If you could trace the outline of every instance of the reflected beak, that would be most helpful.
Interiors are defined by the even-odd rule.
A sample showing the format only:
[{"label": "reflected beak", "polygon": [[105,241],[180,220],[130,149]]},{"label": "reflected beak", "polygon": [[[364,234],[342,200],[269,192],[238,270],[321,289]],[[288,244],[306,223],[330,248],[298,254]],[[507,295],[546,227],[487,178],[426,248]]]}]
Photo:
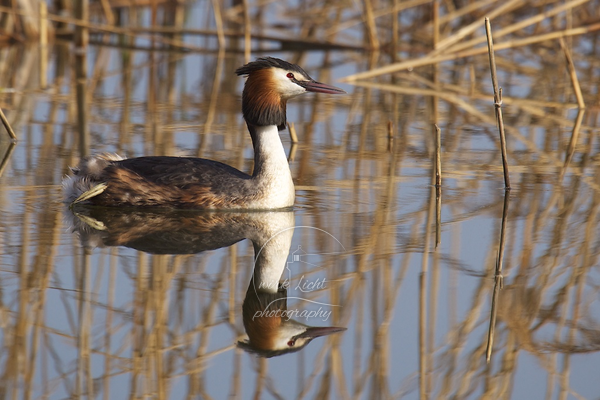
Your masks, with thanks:
[{"label": "reflected beak", "polygon": [[304,337],[313,338],[329,335],[334,333],[341,332],[347,330],[347,328],[341,327],[309,327],[305,332],[300,335],[300,337]]},{"label": "reflected beak", "polygon": [[331,94],[347,94],[344,90],[338,88],[330,85],[314,81],[296,81],[296,83],[304,88],[310,92],[322,93]]}]

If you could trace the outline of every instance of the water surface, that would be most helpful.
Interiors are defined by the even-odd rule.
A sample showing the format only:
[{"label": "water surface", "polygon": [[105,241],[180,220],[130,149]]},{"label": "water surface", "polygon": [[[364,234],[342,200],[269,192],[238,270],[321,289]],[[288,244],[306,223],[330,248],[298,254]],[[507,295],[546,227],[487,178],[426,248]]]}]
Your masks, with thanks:
[{"label": "water surface", "polygon": [[[532,46],[499,54],[512,191],[505,192],[486,54],[440,65],[434,78],[429,66],[353,85],[335,82],[346,75],[389,63],[385,54],[375,58],[375,65],[353,52],[268,53],[300,64],[316,79],[343,87],[348,96],[305,95],[288,103],[288,118],[298,132],[299,144],[292,144],[286,131],[281,134],[298,191],[296,205],[284,225],[291,229],[284,278],[289,277],[288,309],[298,310],[298,320],[312,326],[340,326],[348,330],[312,340],[301,352],[263,359],[236,344],[247,339],[241,311],[254,266],[255,248],[245,237],[280,226],[264,215],[231,216],[194,213],[176,216],[133,212],[107,216],[96,210],[73,213],[62,202],[60,181],[80,156],[74,76],[65,66],[66,44],[51,46],[47,88],[40,88],[37,46],[3,48],[2,57],[16,66],[13,78],[2,83],[15,91],[3,94],[3,105],[19,137],[0,178],[1,385],[5,397],[198,398],[450,398],[596,398],[600,392],[598,261],[598,91],[597,37],[584,36],[572,44],[588,110],[579,115],[559,47]],[[181,155],[214,158],[249,172],[252,166],[251,144],[240,113],[242,80],[233,73],[245,60],[240,53],[208,54],[125,50],[96,44],[90,47],[86,110],[90,135],[89,153],[116,152],[124,156]],[[491,361],[485,362],[505,193],[509,198],[506,225],[504,259]],[[442,130],[442,176],[439,225],[436,221],[436,192],[433,184],[436,122]],[[10,148],[3,138],[2,155]]]}]

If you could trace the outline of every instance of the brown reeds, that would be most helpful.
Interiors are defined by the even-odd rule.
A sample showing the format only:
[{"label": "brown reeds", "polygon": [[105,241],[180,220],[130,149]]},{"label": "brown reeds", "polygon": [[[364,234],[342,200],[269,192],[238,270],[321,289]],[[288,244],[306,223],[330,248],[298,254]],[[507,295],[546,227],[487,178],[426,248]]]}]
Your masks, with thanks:
[{"label": "brown reeds", "polygon": [[561,183],[571,162],[572,158],[575,153],[576,147],[581,129],[582,124],[585,113],[585,109],[579,109],[572,128],[571,135],[568,146],[565,152],[564,165],[563,163],[558,181]]},{"label": "brown reeds", "polygon": [[388,140],[388,150],[391,154],[392,153],[394,149],[394,127],[393,123],[390,119],[387,124]]},{"label": "brown reeds", "polygon": [[434,124],[435,130],[435,187],[441,187],[442,178],[441,155],[441,130],[437,124]]},{"label": "brown reeds", "polygon": [[434,124],[435,130],[435,177],[436,199],[436,242],[435,247],[437,248],[441,241],[441,219],[442,197],[442,178],[441,155],[441,130],[437,124]]},{"label": "brown reeds", "polygon": [[578,104],[580,109],[585,109],[585,104],[576,72],[575,68],[569,48],[566,46],[563,36],[559,40],[560,46],[564,53],[566,59],[567,67],[575,95]]},{"label": "brown reeds", "polygon": [[[367,79],[404,70],[409,70],[414,68],[477,55],[484,54],[489,51],[485,48],[474,48],[476,49],[464,50],[450,53],[450,54],[437,55],[415,59],[377,68],[364,72],[354,74],[344,77],[341,81],[350,82]],[[563,37],[583,35],[591,33],[600,30],[600,23],[596,23],[588,26],[569,29],[537,35],[524,39],[517,39],[504,42],[500,45],[496,45],[496,50],[501,50],[525,46]]]},{"label": "brown reeds", "polygon": [[288,130],[291,142],[294,144],[298,143],[299,142],[298,137],[296,132],[294,123],[290,122],[289,124],[288,122]]},{"label": "brown reeds", "polygon": [[496,120],[499,132],[501,153],[504,176],[505,189],[510,190],[511,188],[507,156],[506,143],[506,138],[504,128],[504,122],[502,112],[502,88],[499,87],[497,75],[495,58],[490,20],[487,16],[485,22],[490,69],[494,96],[494,104]]},{"label": "brown reeds", "polygon": [[[85,26],[77,25],[75,28],[75,35],[74,39],[75,45],[75,67],[76,89],[77,128],[79,143],[79,153],[81,157],[89,155],[90,151],[90,146],[87,99],[87,70],[88,66],[87,59],[87,55],[89,36],[88,30]],[[87,0],[76,1],[74,10],[75,16],[78,20],[88,21],[89,17],[89,4]]]},{"label": "brown reeds", "polygon": [[40,34],[39,38],[40,42],[39,44],[40,48],[40,86],[43,90],[47,86],[48,44],[48,32],[47,7],[47,3],[43,1],[39,3],[39,22]]},{"label": "brown reeds", "polygon": [[[291,275],[295,279],[327,276],[326,289],[306,295],[308,299],[339,304],[331,318],[349,330],[337,339],[311,343],[306,351],[286,356],[285,360],[259,360],[234,347],[245,336],[239,312],[254,252],[248,241],[201,254],[156,255],[121,246],[95,247],[99,243],[62,225],[60,180],[79,156],[72,132],[77,123],[69,47],[69,35],[49,39],[48,88],[41,92],[34,77],[40,74],[37,49],[0,47],[2,104],[19,136],[19,145],[1,165],[0,240],[2,293],[1,398],[93,396],[106,399],[118,397],[125,381],[130,397],[176,398],[183,390],[188,397],[239,397],[249,391],[257,397],[400,398],[414,396],[417,389],[430,398],[527,398],[516,381],[526,380],[538,396],[553,398],[595,390],[573,377],[581,353],[593,366],[598,363],[597,239],[600,207],[597,160],[598,84],[596,66],[599,48],[588,16],[598,2],[545,2],[495,17],[494,25],[517,30],[500,37],[504,29],[494,31],[497,68],[502,71],[505,129],[511,140],[511,213],[519,219],[505,219],[500,233],[489,228],[490,212],[502,207],[492,178],[501,172],[495,118],[488,111],[486,48],[457,49],[473,40],[482,45],[483,35],[465,36],[439,55],[452,58],[464,50],[483,56],[444,62],[437,78],[430,78],[430,69],[415,68],[377,81],[358,82],[352,94],[336,101],[305,96],[289,102],[289,118],[304,135],[291,168],[297,184],[296,223],[328,231],[347,247],[341,254],[311,233],[300,234],[294,239],[317,258]],[[335,43],[366,34],[363,3],[308,3],[283,15],[287,24],[254,20],[244,28],[242,6],[221,9],[226,50],[221,60],[214,56],[221,45],[216,26],[188,20],[192,26],[141,26],[149,5],[111,10],[117,25],[105,24],[121,42],[93,45],[93,52],[111,60],[88,65],[95,89],[86,92],[92,151],[140,155],[159,154],[196,155],[199,133],[206,138],[201,155],[250,171],[253,160],[239,108],[240,81],[231,72],[244,62],[244,29],[251,31],[253,57],[292,45],[326,43],[327,34],[336,34]],[[481,1],[451,10],[441,1],[437,23],[430,20],[432,1],[396,2],[372,9],[382,56],[369,62],[352,51],[335,52],[327,46],[323,66],[313,53],[302,66],[315,78],[333,72],[377,70],[391,62],[430,62],[432,24],[438,24],[440,42],[482,17],[495,3]],[[433,247],[432,179],[435,175],[432,128],[434,121],[444,128],[444,213],[443,246]],[[577,113],[572,78],[564,72],[558,38],[562,32],[572,33],[573,62],[587,111]],[[496,292],[492,343],[480,332],[491,320],[488,305]],[[289,369],[273,368],[281,362],[297,370],[297,386],[280,385]],[[142,43],[155,35],[152,77]],[[264,16],[273,4],[248,2],[249,15]],[[502,52],[507,43],[523,43],[531,37],[555,39]],[[84,26],[110,20],[105,8],[98,7]],[[210,31],[209,40],[186,39],[185,29]],[[155,79],[154,107],[147,108],[148,79]],[[167,49],[169,42],[198,51],[191,56]],[[541,367],[531,376],[520,360],[533,360]],[[202,14],[212,22],[211,2],[200,2]],[[255,38],[276,28],[281,40]],[[149,130],[150,120],[161,131],[159,144]],[[369,47],[367,36],[347,46],[357,48]],[[304,56],[302,51],[275,54],[287,59]],[[494,351],[488,365],[479,357],[490,348]],[[569,25],[563,23],[563,12],[572,8]],[[147,230],[151,219],[141,219],[139,230]],[[386,54],[395,34],[396,52]],[[430,104],[434,96],[439,105],[435,116]],[[502,213],[508,215],[508,191]],[[491,291],[491,275],[498,287]]]},{"label": "brown reeds", "polygon": [[0,119],[2,123],[6,130],[6,131],[10,138],[13,143],[16,143],[17,139],[17,137],[2,109],[1,107],[0,109]]}]

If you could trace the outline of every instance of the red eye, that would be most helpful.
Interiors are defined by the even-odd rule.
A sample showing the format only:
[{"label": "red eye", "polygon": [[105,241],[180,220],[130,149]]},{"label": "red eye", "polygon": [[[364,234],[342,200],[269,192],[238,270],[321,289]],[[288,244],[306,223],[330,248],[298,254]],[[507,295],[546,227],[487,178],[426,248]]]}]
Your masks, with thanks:
[{"label": "red eye", "polygon": [[[293,340],[289,340],[291,341],[288,341],[287,345],[290,347],[292,347],[295,343],[295,341]],[[288,74],[288,78],[289,76],[290,75],[292,75],[293,78],[293,74],[290,73],[290,74]]]},{"label": "red eye", "polygon": [[294,79],[294,74],[290,72],[285,75],[290,79]]}]

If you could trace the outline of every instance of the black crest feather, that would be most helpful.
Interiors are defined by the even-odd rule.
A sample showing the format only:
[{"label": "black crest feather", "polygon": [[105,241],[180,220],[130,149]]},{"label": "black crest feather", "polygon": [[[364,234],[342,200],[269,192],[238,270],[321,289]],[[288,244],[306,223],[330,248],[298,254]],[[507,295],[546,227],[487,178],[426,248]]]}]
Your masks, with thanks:
[{"label": "black crest feather", "polygon": [[307,79],[312,80],[308,74],[299,66],[277,58],[271,57],[262,57],[243,66],[239,68],[235,71],[238,76],[249,75],[253,72],[264,69],[273,68],[279,68],[300,73]]}]

